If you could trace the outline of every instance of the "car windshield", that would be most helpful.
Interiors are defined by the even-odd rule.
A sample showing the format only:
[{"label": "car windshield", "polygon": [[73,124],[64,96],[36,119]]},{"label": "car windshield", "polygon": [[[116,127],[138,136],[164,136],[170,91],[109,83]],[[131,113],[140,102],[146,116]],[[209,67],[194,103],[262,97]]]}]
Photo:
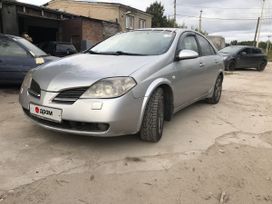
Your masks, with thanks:
[{"label": "car windshield", "polygon": [[26,47],[28,51],[29,51],[36,57],[47,56],[47,54],[39,48],[34,45],[25,39],[21,38],[15,40],[20,43],[25,47]]},{"label": "car windshield", "polygon": [[226,47],[219,51],[220,53],[233,54],[239,51],[240,49],[241,51],[241,47],[237,46],[230,46]]},{"label": "car windshield", "polygon": [[134,55],[160,55],[166,52],[170,47],[175,37],[175,32],[167,31],[134,31],[118,34],[100,43],[88,51],[91,53],[98,54]]}]

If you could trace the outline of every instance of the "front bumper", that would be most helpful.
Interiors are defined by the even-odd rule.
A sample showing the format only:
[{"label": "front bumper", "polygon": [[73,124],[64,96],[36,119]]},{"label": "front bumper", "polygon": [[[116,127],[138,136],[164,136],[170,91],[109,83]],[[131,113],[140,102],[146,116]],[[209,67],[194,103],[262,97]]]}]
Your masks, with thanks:
[{"label": "front bumper", "polygon": [[[34,97],[29,94],[27,89],[21,88],[20,93],[19,100],[22,107],[27,116],[33,121],[39,125],[45,128],[61,132],[92,136],[108,137],[132,134],[138,133],[141,122],[141,111],[144,98],[135,98],[131,91],[130,92],[121,97],[112,99],[78,99],[74,104],[61,104],[52,102],[52,100],[59,94],[55,92],[51,92],[41,91],[41,96],[39,99]],[[62,123],[57,123],[38,118],[30,114],[29,107],[30,103],[62,110]],[[103,131],[97,129],[97,124],[104,124],[108,125],[107,130]]]}]

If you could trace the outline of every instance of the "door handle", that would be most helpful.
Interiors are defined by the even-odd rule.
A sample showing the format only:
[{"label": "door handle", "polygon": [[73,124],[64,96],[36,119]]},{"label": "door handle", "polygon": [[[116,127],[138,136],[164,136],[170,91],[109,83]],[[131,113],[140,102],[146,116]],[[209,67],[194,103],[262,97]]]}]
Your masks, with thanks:
[{"label": "door handle", "polygon": [[204,63],[200,63],[200,67],[202,68],[206,65]]}]

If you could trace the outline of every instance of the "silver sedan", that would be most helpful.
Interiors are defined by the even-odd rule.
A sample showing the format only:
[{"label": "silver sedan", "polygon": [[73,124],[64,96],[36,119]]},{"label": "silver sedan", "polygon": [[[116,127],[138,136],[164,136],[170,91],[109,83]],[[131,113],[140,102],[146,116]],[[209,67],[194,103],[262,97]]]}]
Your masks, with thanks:
[{"label": "silver sedan", "polygon": [[194,31],[179,29],[159,29],[151,29],[137,30],[118,34],[102,42],[83,53],[61,59],[41,66],[30,71],[25,78],[20,91],[20,103],[24,111],[29,118],[40,126],[57,131],[85,135],[106,137],[133,134],[138,134],[143,141],[158,142],[163,134],[164,121],[170,121],[174,113],[195,102],[204,99],[211,104],[215,104],[219,102],[222,90],[223,74],[224,67],[223,60],[213,45],[202,35]]}]

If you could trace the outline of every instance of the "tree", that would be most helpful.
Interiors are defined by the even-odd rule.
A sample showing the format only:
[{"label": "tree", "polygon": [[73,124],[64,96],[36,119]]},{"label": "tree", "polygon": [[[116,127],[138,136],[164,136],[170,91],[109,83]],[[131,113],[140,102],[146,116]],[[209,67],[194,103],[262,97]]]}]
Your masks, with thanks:
[{"label": "tree", "polygon": [[153,15],[152,20],[152,27],[166,27],[167,23],[167,19],[164,15],[165,10],[163,5],[159,2],[155,1],[157,2],[152,3],[146,10],[146,12],[152,15]]},{"label": "tree", "polygon": [[175,27],[184,28],[186,27],[185,24],[179,25],[176,23],[174,19],[169,18],[169,19],[164,15],[165,9],[161,2],[155,1],[157,2],[152,3],[146,10],[146,12],[152,15],[153,15],[152,20],[152,27]]},{"label": "tree", "polygon": [[238,43],[238,41],[236,40],[234,40],[229,43],[232,45],[237,45]]}]

